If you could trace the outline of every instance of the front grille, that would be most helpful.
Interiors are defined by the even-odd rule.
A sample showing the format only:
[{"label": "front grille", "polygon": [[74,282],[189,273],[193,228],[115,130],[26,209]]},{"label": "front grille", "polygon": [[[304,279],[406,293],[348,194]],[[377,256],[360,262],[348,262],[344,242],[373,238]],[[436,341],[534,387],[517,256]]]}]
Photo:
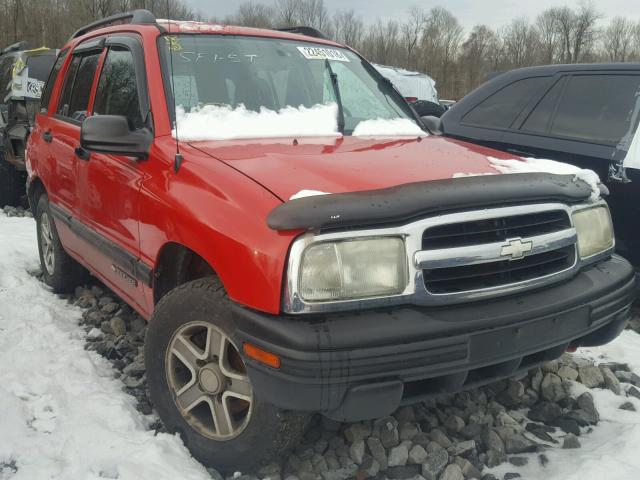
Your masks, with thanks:
[{"label": "front grille", "polygon": [[425,250],[429,249],[450,248],[496,242],[518,237],[525,238],[531,236],[554,232],[572,227],[567,212],[560,210],[534,213],[516,216],[487,219],[481,219],[467,222],[448,224],[434,227],[426,230],[423,235],[422,246]]},{"label": "front grille", "polygon": [[[484,263],[468,264],[428,269],[423,270],[424,283],[428,292],[434,294],[454,294],[471,291],[495,288],[545,277],[570,269],[576,262],[576,246],[572,244],[548,251],[527,255],[519,259],[498,258]],[[524,239],[562,231],[572,228],[568,214],[561,210],[555,210],[514,216],[476,220],[442,225],[427,229],[423,234],[422,242],[423,250],[448,249],[506,242],[512,239]]]}]

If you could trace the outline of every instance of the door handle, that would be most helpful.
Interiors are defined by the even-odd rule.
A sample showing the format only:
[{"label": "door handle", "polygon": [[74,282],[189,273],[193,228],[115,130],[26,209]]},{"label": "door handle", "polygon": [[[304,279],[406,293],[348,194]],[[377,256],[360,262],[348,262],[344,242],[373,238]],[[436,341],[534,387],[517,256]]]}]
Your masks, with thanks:
[{"label": "door handle", "polygon": [[83,160],[88,161],[90,158],[90,152],[81,147],[76,147],[75,149],[75,153],[77,157]]},{"label": "door handle", "polygon": [[53,136],[51,132],[49,131],[45,131],[42,135],[43,140],[48,143],[51,143],[53,139]]}]

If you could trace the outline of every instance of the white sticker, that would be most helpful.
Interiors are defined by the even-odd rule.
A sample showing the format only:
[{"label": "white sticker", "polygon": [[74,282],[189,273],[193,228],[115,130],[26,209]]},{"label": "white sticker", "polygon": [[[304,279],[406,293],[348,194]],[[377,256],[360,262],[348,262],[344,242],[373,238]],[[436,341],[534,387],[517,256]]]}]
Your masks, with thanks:
[{"label": "white sticker", "polygon": [[308,59],[315,60],[332,60],[344,62],[351,62],[340,50],[327,48],[317,47],[297,47],[304,57]]}]

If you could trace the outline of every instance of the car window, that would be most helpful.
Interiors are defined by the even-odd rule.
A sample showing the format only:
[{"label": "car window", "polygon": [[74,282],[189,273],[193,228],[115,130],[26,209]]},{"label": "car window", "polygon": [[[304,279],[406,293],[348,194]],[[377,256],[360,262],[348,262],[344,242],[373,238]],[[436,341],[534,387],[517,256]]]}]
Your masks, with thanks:
[{"label": "car window", "polygon": [[49,105],[52,92],[60,71],[69,50],[65,50],[60,53],[50,74],[43,90],[40,103],[41,112],[46,113]]},{"label": "car window", "polygon": [[118,115],[127,117],[132,128],[138,129],[144,126],[140,106],[133,53],[127,49],[119,47],[112,47],[108,52],[98,85],[94,106],[94,114],[103,115]]},{"label": "car window", "polygon": [[579,140],[615,147],[629,130],[633,111],[636,104],[637,97],[640,93],[640,76],[634,75],[581,75],[569,78],[567,87],[558,107],[550,132],[554,136]]},{"label": "car window", "polygon": [[566,82],[566,76],[557,81],[535,107],[523,124],[520,130],[533,133],[546,133],[549,127],[559,99]]},{"label": "car window", "polygon": [[83,55],[75,55],[65,78],[65,82],[61,96],[57,108],[57,114],[61,116],[66,117],[78,122],[82,122],[86,118],[90,95],[100,54],[100,52],[92,52],[94,53]]},{"label": "car window", "polygon": [[530,100],[549,82],[549,77],[534,77],[517,81],[503,88],[486,99],[463,117],[462,123],[466,124],[497,128],[508,128],[522,111]]}]

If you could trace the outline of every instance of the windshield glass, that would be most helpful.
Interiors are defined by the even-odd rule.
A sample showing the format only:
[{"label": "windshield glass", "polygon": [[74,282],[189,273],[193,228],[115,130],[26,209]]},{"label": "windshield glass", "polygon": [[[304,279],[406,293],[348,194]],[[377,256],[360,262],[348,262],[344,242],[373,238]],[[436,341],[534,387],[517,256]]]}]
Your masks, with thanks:
[{"label": "windshield glass", "polygon": [[[344,134],[351,135],[359,123],[369,120],[413,121],[410,109],[387,84],[373,76],[371,67],[354,53],[346,49],[302,42],[270,38],[212,35],[186,35],[162,36],[160,46],[165,49],[164,67],[172,81],[178,113],[200,111],[211,106],[260,112],[265,109],[277,112],[288,107],[311,108],[318,105],[341,104],[344,117]],[[337,77],[338,91],[332,82],[332,72]]]}]

